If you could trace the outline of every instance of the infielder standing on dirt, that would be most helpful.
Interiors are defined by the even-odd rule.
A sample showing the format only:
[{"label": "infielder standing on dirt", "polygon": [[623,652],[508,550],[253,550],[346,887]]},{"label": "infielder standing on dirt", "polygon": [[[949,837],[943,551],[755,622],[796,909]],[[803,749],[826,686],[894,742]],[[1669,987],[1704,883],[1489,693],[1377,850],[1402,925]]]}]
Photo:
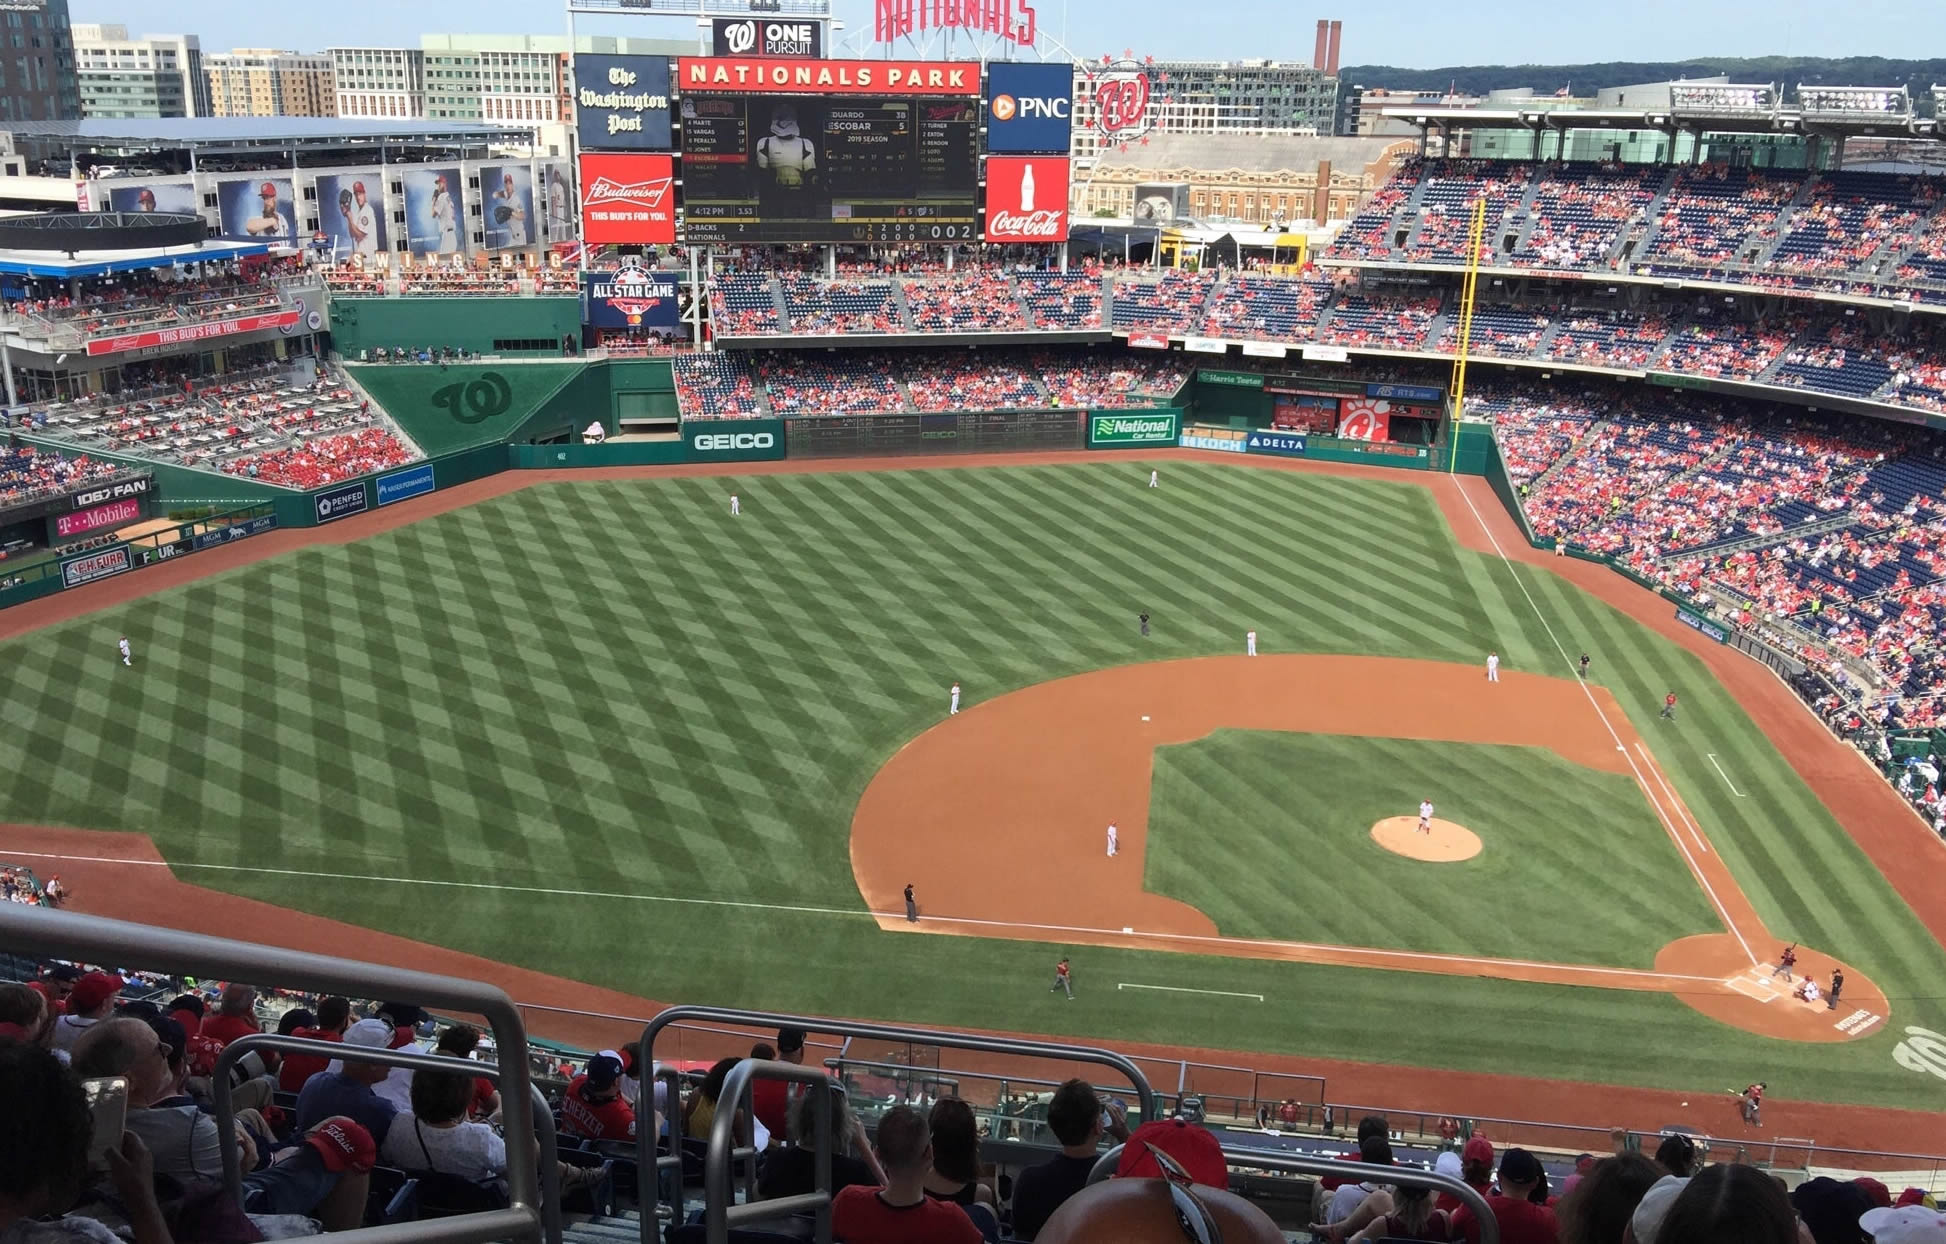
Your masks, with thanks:
[{"label": "infielder standing on dirt", "polygon": [[124,636],[119,639],[118,648],[125,666],[132,666],[132,655],[130,641]]},{"label": "infielder standing on dirt", "polygon": [[1418,833],[1429,834],[1435,809],[1433,803],[1428,800],[1422,800],[1419,809]]},{"label": "infielder standing on dirt", "polygon": [[1106,836],[1106,855],[1111,858],[1118,854],[1118,828],[1112,821],[1107,827]]},{"label": "infielder standing on dirt", "polygon": [[1499,670],[1500,660],[1496,652],[1490,652],[1487,658],[1486,667],[1486,678],[1491,683],[1497,683],[1499,679]]},{"label": "infielder standing on dirt", "polygon": [[1257,655],[1257,633],[1253,630],[1249,630],[1246,635],[1246,655],[1253,657]]}]

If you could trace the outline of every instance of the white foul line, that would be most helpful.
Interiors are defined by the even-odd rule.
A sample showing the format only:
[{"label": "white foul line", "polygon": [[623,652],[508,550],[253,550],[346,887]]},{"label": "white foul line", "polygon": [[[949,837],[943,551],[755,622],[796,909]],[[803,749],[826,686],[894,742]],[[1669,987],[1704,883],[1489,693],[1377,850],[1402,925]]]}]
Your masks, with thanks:
[{"label": "white foul line", "polygon": [[[410,878],[394,875],[345,874],[255,866],[201,863],[171,863],[151,860],[54,853],[0,847],[1,856],[180,870],[194,869],[327,880],[494,891],[513,891],[556,896],[833,916],[844,918],[903,921],[904,911],[877,911],[522,885]],[[1248,946],[1388,960],[1405,960],[1484,967],[1539,968],[1562,972],[1639,978],[1648,980],[1716,982],[1716,978],[1620,967],[1605,967],[1287,941],[1157,932],[998,920],[931,913],[924,919],[942,923],[1059,934],[1125,937],[1224,946]]]},{"label": "white foul line", "polygon": [[1171,986],[1118,982],[1116,987],[1118,991],[1129,989],[1177,992],[1203,995],[1236,997],[1253,999],[1261,1003],[1265,1000],[1262,994]]},{"label": "white foul line", "polygon": [[1575,674],[1582,691],[1631,769],[1636,780],[1672,839],[1676,844],[1725,925],[1737,940],[1754,966],[1760,962],[1697,863],[1683,837],[1650,788],[1635,760],[1585,682],[1578,679],[1578,666],[1568,655],[1548,620],[1528,590],[1518,568],[1506,554],[1458,478],[1453,477],[1453,487],[1459,492],[1495,551],[1500,557],[1557,650],[1565,666]]},{"label": "white foul line", "polygon": [[1739,791],[1718,762],[1715,754],[1707,754],[1708,758],[1719,773],[1734,796],[1740,798],[1745,797],[1743,793]]},{"label": "white foul line", "polygon": [[1671,805],[1688,828],[1692,838],[1699,850],[1705,854],[1710,854],[1710,848],[1693,819],[1670,787],[1665,776],[1644,744],[1638,740],[1636,747],[1649,771],[1670,801]]}]

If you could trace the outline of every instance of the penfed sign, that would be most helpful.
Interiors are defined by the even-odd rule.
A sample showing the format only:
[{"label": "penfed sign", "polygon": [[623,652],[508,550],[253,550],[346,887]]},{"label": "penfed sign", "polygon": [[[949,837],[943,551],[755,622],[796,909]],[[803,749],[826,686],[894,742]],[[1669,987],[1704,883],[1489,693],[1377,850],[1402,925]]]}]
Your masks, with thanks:
[{"label": "penfed sign", "polygon": [[1158,413],[1099,413],[1091,416],[1089,421],[1088,444],[1090,448],[1119,448],[1176,446],[1180,432],[1180,415],[1176,410]]}]

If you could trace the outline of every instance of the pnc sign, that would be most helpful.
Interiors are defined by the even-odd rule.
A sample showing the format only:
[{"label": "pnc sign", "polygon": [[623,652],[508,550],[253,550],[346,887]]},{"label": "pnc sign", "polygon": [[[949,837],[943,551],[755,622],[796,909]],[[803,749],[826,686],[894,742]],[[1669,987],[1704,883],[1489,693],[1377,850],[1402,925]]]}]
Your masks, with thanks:
[{"label": "pnc sign", "polygon": [[995,62],[989,65],[987,89],[988,152],[1022,154],[1066,154],[1070,151],[1073,107],[1073,68],[1065,63]]}]

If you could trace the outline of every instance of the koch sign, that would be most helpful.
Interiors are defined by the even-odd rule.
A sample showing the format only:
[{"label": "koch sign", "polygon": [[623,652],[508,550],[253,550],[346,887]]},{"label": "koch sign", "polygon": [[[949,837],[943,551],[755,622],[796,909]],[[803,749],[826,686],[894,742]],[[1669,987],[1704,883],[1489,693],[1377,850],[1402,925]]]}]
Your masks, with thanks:
[{"label": "koch sign", "polygon": [[786,57],[816,59],[822,57],[822,25],[816,20],[762,20],[755,18],[734,19],[716,18],[713,23],[713,54],[718,57]]},{"label": "koch sign", "polygon": [[987,88],[987,151],[994,153],[1029,153],[1068,154],[1071,143],[1072,86],[1074,69],[1066,63],[1036,63],[997,61],[990,65]]},{"label": "koch sign", "polygon": [[671,147],[670,90],[670,65],[667,57],[628,55],[576,54],[574,66],[576,132],[581,150],[662,151]]}]

